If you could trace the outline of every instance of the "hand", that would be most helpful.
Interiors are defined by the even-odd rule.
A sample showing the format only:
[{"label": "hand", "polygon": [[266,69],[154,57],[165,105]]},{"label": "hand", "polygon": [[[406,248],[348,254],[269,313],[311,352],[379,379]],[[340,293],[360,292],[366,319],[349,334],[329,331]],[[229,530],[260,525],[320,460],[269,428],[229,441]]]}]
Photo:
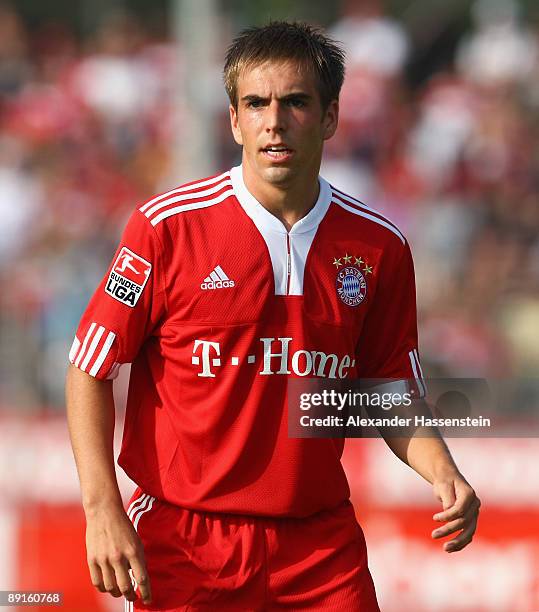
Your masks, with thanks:
[{"label": "hand", "polygon": [[151,603],[151,590],[146,567],[142,543],[127,515],[121,506],[108,507],[87,514],[86,544],[87,548],[87,557],[92,583],[100,592],[109,592],[114,598],[123,596],[129,601],[134,601],[138,598],[129,574],[130,568],[140,590],[142,601],[146,604]]},{"label": "hand", "polygon": [[432,538],[438,539],[454,533],[461,532],[457,536],[444,544],[444,551],[449,552],[455,552],[461,550],[470,543],[476,530],[479,510],[481,504],[473,489],[458,471],[451,476],[435,480],[433,486],[435,496],[442,502],[443,510],[432,517],[435,521],[447,523],[432,532]]}]

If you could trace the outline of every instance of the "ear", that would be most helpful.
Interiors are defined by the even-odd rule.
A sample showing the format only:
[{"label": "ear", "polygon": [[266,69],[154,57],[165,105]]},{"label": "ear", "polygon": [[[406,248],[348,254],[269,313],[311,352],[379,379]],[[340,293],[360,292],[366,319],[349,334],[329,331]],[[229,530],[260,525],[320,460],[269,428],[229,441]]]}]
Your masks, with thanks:
[{"label": "ear", "polygon": [[233,136],[237,144],[243,145],[243,142],[241,132],[239,125],[239,121],[238,112],[231,103],[229,106],[230,120]]},{"label": "ear", "polygon": [[323,120],[323,134],[324,140],[330,139],[335,133],[338,125],[339,109],[339,104],[338,100],[334,99],[329,103],[328,107],[325,112]]}]

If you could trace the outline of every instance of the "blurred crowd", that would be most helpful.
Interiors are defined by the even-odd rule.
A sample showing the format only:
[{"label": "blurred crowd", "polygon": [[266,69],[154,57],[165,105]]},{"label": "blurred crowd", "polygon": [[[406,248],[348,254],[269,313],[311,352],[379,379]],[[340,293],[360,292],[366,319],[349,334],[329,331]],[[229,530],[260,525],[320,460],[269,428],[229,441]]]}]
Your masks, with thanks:
[{"label": "blurred crowd", "polygon": [[[511,0],[479,0],[473,5],[470,30],[464,31],[449,62],[416,85],[406,75],[416,42],[403,25],[386,14],[378,1],[345,2],[340,19],[328,27],[330,34],[343,43],[347,52],[347,75],[342,93],[340,128],[328,145],[321,174],[397,222],[410,240],[416,265],[421,355],[426,376],[533,377],[539,365],[539,31],[526,22]],[[123,226],[134,205],[174,185],[173,158],[174,79],[181,52],[170,40],[156,36],[133,14],[110,13],[91,36],[80,37],[61,20],[29,26],[14,8],[4,4],[0,9],[0,273],[0,407],[61,407],[66,356],[78,319],[110,259]],[[231,146],[223,93],[223,112],[215,117],[222,142],[216,143],[221,171],[238,161],[238,150]]]}]

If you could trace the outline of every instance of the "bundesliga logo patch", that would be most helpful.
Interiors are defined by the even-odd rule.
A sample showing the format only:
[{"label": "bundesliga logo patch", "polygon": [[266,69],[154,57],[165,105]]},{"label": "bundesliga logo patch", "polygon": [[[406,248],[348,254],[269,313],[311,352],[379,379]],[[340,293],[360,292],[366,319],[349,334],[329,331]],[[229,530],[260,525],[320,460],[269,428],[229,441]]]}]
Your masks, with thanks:
[{"label": "bundesliga logo patch", "polygon": [[[347,254],[340,258],[335,258],[333,262],[337,269],[336,286],[337,292],[340,298],[346,305],[354,307],[359,305],[365,299],[367,292],[367,287],[366,276],[372,273],[373,267],[368,265],[361,257],[356,257]],[[361,265],[364,265],[363,269],[359,269]]]},{"label": "bundesliga logo patch", "polygon": [[152,265],[143,258],[136,254],[126,247],[123,246],[110,272],[105,288],[106,293],[122,303],[131,307],[135,306],[139,299],[151,273]]}]

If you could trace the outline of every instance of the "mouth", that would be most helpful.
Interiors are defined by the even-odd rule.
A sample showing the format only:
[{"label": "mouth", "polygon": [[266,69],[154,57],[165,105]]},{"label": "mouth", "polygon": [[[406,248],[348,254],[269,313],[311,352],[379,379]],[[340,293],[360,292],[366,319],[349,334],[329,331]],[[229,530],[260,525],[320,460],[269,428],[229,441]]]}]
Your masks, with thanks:
[{"label": "mouth", "polygon": [[280,144],[278,145],[270,145],[266,147],[261,149],[263,155],[273,161],[280,162],[289,160],[293,156],[294,151],[285,145]]}]

